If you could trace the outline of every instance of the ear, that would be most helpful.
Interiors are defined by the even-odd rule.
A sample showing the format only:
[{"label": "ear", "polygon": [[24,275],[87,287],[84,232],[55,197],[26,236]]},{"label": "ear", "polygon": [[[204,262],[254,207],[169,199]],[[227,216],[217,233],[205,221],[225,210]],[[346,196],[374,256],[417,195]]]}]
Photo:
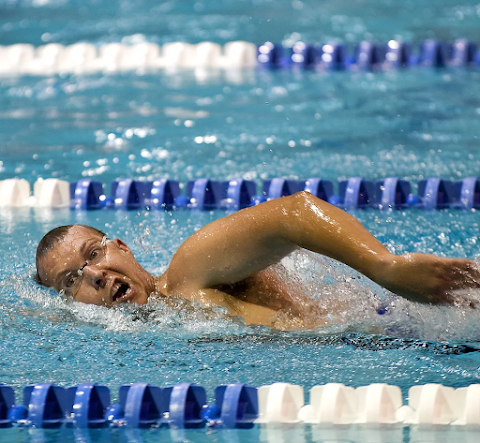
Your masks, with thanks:
[{"label": "ear", "polygon": [[128,253],[131,253],[131,251],[127,245],[121,240],[117,238],[116,238],[111,242],[113,243],[121,250]]}]

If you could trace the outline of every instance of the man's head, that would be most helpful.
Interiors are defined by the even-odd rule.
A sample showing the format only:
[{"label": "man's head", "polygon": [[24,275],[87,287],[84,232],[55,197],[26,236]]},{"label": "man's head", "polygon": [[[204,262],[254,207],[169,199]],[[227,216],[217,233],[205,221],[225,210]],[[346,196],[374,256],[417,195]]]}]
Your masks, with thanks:
[{"label": "man's head", "polygon": [[109,240],[103,232],[91,227],[82,225],[69,225],[56,228],[45,235],[38,245],[36,259],[37,273],[34,279],[42,285],[55,288],[58,292],[81,302],[109,307],[125,302],[143,304],[147,302],[150,293],[154,291],[154,278],[141,267],[126,244],[119,239]]}]

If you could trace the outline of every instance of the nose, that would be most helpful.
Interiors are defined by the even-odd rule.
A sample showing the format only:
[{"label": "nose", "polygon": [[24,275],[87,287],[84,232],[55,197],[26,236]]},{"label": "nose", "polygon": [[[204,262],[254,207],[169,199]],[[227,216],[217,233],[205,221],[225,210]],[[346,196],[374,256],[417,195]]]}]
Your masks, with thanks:
[{"label": "nose", "polygon": [[88,284],[96,289],[103,289],[106,284],[106,271],[99,268],[95,265],[87,265],[83,270],[83,278]]}]

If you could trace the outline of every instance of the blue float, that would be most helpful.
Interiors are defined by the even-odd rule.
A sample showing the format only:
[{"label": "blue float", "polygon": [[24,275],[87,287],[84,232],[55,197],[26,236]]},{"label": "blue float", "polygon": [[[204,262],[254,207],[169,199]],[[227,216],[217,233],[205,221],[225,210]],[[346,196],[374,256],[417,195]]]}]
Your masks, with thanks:
[{"label": "blue float", "polygon": [[105,198],[104,194],[103,185],[101,182],[88,179],[82,179],[77,182],[71,183],[70,187],[71,193],[71,208],[83,210],[98,209],[104,206],[104,202]]},{"label": "blue float", "polygon": [[453,44],[452,51],[452,55],[450,63],[453,66],[468,66],[474,64],[476,60],[477,50],[477,46],[476,44],[465,39],[458,39]]},{"label": "blue float", "polygon": [[179,182],[174,180],[164,179],[161,179],[153,181],[150,193],[150,197],[146,200],[147,206],[153,209],[172,209],[175,205],[175,200],[179,197],[180,193],[180,189]]},{"label": "blue float", "polygon": [[111,195],[113,199],[113,204],[116,209],[130,210],[131,209],[140,209],[146,207],[146,200],[149,199],[152,185],[152,182],[143,182],[131,179],[120,179],[111,183]]},{"label": "blue float", "polygon": [[257,205],[266,202],[267,200],[266,196],[262,194],[258,194],[254,196],[252,200],[253,205]]},{"label": "blue float", "polygon": [[418,182],[418,194],[420,198],[422,206],[426,209],[441,209],[449,207],[455,200],[454,195],[453,185],[451,181],[445,180],[438,178],[429,178],[426,180],[422,180]]},{"label": "blue float", "polygon": [[227,189],[228,183],[210,180],[210,179],[203,178],[187,182],[187,188],[186,193],[189,203],[189,207],[193,209],[209,210],[221,207],[227,196]]},{"label": "blue float", "polygon": [[385,47],[368,41],[363,41],[358,44],[355,50],[355,65],[357,69],[362,70],[370,70],[375,69],[382,64],[385,59]]},{"label": "blue float", "polygon": [[398,209],[408,207],[408,199],[411,192],[411,186],[409,182],[405,180],[402,180],[396,177],[389,177],[376,183],[376,188],[374,204],[382,209],[393,208]]},{"label": "blue float", "polygon": [[229,428],[252,428],[254,425],[254,421],[258,416],[259,409],[258,404],[257,388],[238,383],[239,384],[233,384],[218,386],[215,390],[215,405],[220,411],[220,423],[222,427]]},{"label": "blue float", "polygon": [[109,423],[105,417],[105,413],[110,403],[110,392],[108,388],[109,387],[89,383],[85,384],[81,384],[76,387],[70,388],[74,395],[71,423],[73,426],[81,428],[99,428],[104,427]]},{"label": "blue float", "polygon": [[119,389],[119,403],[124,412],[123,421],[129,427],[141,428],[148,427],[156,424],[163,419],[163,415],[167,408],[167,404],[164,400],[163,391],[160,387],[153,386],[146,383],[133,383],[135,384],[121,386]]},{"label": "blue float", "polygon": [[420,46],[420,57],[419,62],[422,66],[429,67],[442,67],[446,66],[449,62],[451,57],[451,46],[446,43],[440,42],[433,40],[425,40]]},{"label": "blue float", "polygon": [[227,193],[225,207],[230,210],[236,210],[251,206],[256,192],[256,184],[252,181],[240,179],[235,179],[228,182]]},{"label": "blue float", "polygon": [[364,208],[371,206],[374,202],[375,188],[373,182],[364,179],[360,177],[354,177],[347,180],[340,181],[339,186],[340,205],[347,209]]},{"label": "blue float", "polygon": [[304,69],[309,69],[314,68],[318,61],[318,51],[316,47],[312,45],[309,45],[303,42],[296,42],[291,49],[289,61],[293,67],[300,67]]},{"label": "blue float", "polygon": [[333,194],[333,184],[331,181],[317,178],[308,178],[305,182],[304,190],[323,200],[328,201]]},{"label": "blue float", "polygon": [[3,428],[11,426],[12,422],[10,418],[8,417],[8,413],[10,409],[14,405],[15,401],[15,396],[13,388],[8,386],[0,385],[0,428]]},{"label": "blue float", "polygon": [[454,197],[455,205],[463,209],[468,209],[468,210],[480,208],[480,178],[476,177],[469,177],[462,180],[453,183],[453,193]]},{"label": "blue float", "polygon": [[118,403],[110,405],[107,409],[106,409],[104,417],[110,423],[115,426],[119,424],[123,418],[125,413],[123,407]]},{"label": "blue float", "polygon": [[266,42],[258,46],[257,60],[260,66],[271,68],[276,68],[280,67],[283,61],[283,46],[280,44],[270,42]]},{"label": "blue float", "polygon": [[205,426],[205,420],[202,416],[202,411],[206,404],[206,392],[203,387],[188,383],[182,383],[175,386],[164,389],[164,397],[168,404],[169,412],[168,422],[172,427],[181,428],[197,428]]},{"label": "blue float", "polygon": [[320,59],[319,64],[323,69],[330,70],[343,70],[346,68],[347,60],[347,50],[345,44],[333,43],[326,43],[321,46],[320,51]]},{"label": "blue float", "polygon": [[294,180],[290,180],[282,178],[273,178],[275,179],[267,180],[263,181],[263,193],[266,197],[267,200],[269,200],[291,195],[301,190],[302,190],[302,185],[298,182]]},{"label": "blue float", "polygon": [[26,386],[23,392],[24,400],[23,402],[26,407],[28,404],[28,423],[33,426],[41,428],[58,428],[63,424],[69,411],[71,404],[68,393],[64,388],[50,384],[37,384],[39,385]]},{"label": "blue float", "polygon": [[411,48],[409,44],[393,40],[388,42],[385,57],[385,61],[384,63],[386,67],[398,69],[399,68],[407,67],[410,63],[411,53]]},{"label": "blue float", "polygon": [[189,204],[189,200],[187,197],[187,196],[180,194],[175,199],[174,207],[177,209],[186,208],[188,208]]},{"label": "blue float", "polygon": [[28,408],[24,405],[14,405],[8,410],[7,419],[13,424],[26,424],[28,416]]}]

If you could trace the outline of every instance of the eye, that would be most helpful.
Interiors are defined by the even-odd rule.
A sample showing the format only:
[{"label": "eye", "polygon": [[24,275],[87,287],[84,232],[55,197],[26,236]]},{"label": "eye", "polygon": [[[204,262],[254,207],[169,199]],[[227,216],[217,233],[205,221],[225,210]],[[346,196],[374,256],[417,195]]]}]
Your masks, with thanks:
[{"label": "eye", "polygon": [[99,258],[101,253],[101,252],[100,248],[96,247],[90,252],[89,256],[89,260],[92,261]]},{"label": "eye", "polygon": [[65,285],[66,288],[70,288],[75,285],[76,279],[74,276],[71,276],[66,280]]}]

